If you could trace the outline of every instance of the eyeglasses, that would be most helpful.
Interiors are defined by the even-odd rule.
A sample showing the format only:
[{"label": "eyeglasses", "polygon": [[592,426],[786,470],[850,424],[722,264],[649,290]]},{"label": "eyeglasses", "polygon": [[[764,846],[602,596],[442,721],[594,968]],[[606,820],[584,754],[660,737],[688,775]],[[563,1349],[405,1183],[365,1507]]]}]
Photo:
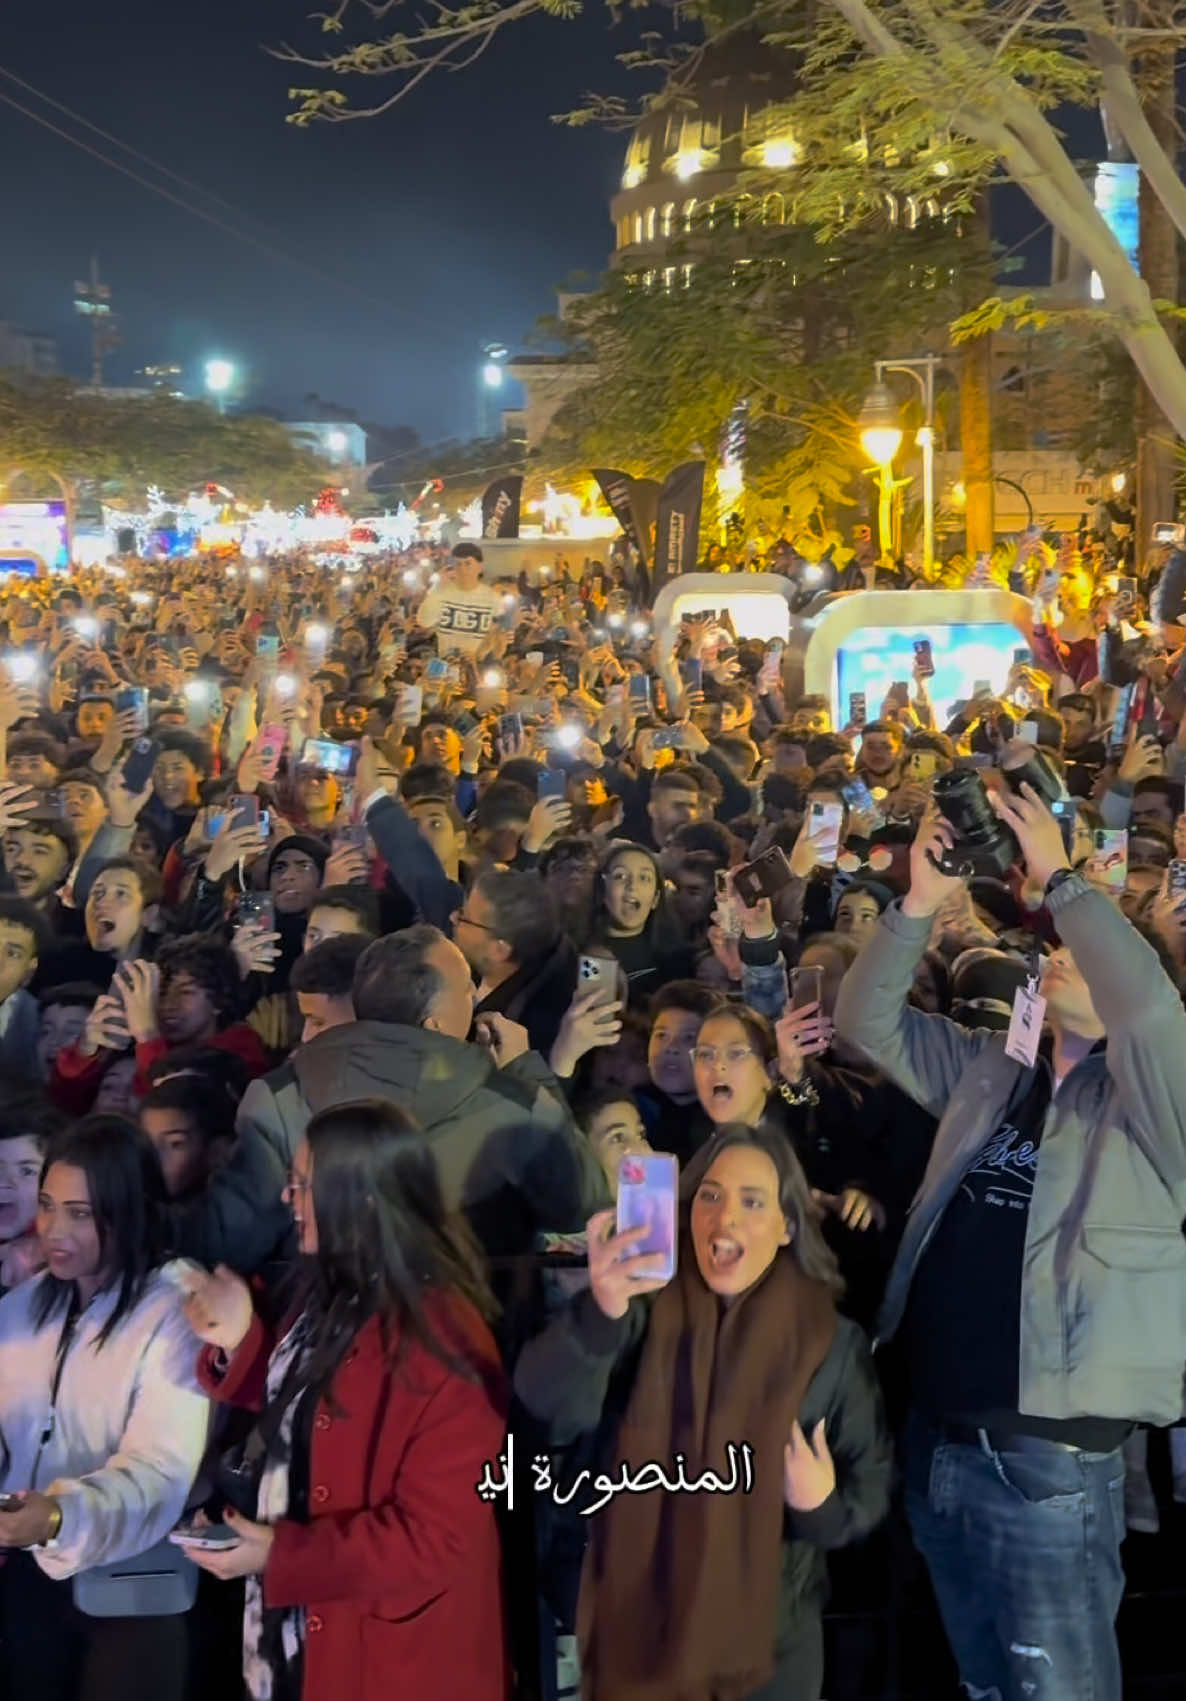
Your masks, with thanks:
[{"label": "eyeglasses", "polygon": [[752,1048],[738,1045],[719,1050],[712,1047],[695,1047],[688,1053],[694,1064],[712,1067],[722,1060],[729,1065],[740,1065],[746,1058],[758,1055]]},{"label": "eyeglasses", "polygon": [[460,912],[454,911],[451,918],[455,929],[463,924],[496,934],[496,929],[487,924],[482,923]]}]

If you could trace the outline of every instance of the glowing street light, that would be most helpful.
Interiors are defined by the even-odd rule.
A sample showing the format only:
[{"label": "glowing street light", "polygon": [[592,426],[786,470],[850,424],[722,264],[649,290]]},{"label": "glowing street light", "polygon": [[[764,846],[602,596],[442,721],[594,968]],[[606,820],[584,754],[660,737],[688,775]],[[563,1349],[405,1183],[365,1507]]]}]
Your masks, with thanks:
[{"label": "glowing street light", "polygon": [[492,435],[494,422],[492,416],[495,410],[492,393],[502,389],[505,379],[505,364],[509,358],[510,350],[505,344],[489,342],[482,346],[483,362],[479,372],[478,405],[479,436],[484,438]]},{"label": "glowing street light", "polygon": [[924,573],[932,572],[935,556],[935,451],[934,428],[936,356],[928,355],[891,362],[876,362],[874,384],[866,397],[857,422],[863,448],[879,469],[879,526],[882,548],[887,554],[891,548],[893,484],[889,468],[902,445],[899,403],[883,379],[886,371],[905,373],[918,385],[925,419],[915,436],[921,453],[923,478],[923,545]]},{"label": "glowing street light", "polygon": [[232,362],[223,358],[213,358],[206,361],[204,372],[206,389],[216,399],[220,413],[224,411],[226,397],[235,382],[236,370]]},{"label": "glowing street light", "polygon": [[879,467],[890,466],[901,447],[903,434],[900,424],[900,407],[890,388],[879,378],[866,397],[858,417],[858,427],[862,446],[872,462]]}]

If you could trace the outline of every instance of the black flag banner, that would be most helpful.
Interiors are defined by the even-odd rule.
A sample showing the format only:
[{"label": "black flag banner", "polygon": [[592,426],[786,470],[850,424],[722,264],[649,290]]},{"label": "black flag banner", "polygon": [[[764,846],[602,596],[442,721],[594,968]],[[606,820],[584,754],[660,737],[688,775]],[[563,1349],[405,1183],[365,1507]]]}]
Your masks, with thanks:
[{"label": "black flag banner", "polygon": [[661,488],[657,480],[650,479],[633,480],[632,500],[636,526],[639,536],[639,553],[645,567],[653,561],[654,549],[653,542]]},{"label": "black flag banner", "polygon": [[658,591],[670,578],[695,572],[698,558],[698,539],[705,469],[703,460],[680,465],[667,476],[659,496],[652,584],[652,592]]},{"label": "black flag banner", "polygon": [[592,475],[599,487],[602,495],[632,547],[641,552],[642,546],[634,510],[634,496],[635,482],[630,476],[619,470],[601,468],[592,470]]},{"label": "black flag banner", "polygon": [[496,480],[488,486],[482,497],[482,537],[489,539],[516,539],[519,535],[523,476],[517,475]]}]

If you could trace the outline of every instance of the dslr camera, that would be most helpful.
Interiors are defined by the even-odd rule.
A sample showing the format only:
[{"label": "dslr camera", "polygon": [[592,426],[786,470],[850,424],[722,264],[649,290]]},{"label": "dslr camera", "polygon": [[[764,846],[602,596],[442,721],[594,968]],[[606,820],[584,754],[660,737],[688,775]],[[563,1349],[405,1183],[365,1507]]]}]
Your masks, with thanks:
[{"label": "dslr camera", "polygon": [[[1010,827],[995,814],[979,771],[958,767],[936,778],[932,792],[937,809],[953,833],[955,845],[939,859],[928,853],[939,871],[954,877],[982,876],[1000,879],[1021,856],[1020,844]],[[1022,784],[1028,784],[1049,808],[1064,795],[1057,772],[1040,750],[1012,740],[1001,762],[1002,777],[1009,789],[1020,796]]]}]

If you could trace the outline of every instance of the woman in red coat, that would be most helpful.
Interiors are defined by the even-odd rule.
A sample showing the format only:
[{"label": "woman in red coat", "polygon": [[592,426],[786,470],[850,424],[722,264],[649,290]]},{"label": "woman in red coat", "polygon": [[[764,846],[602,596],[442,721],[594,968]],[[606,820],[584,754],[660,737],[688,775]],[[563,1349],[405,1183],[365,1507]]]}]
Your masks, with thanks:
[{"label": "woman in red coat", "polygon": [[192,1325],[206,1344],[199,1375],[213,1397],[261,1411],[249,1451],[260,1463],[255,1519],[225,1513],[239,1541],[223,1551],[186,1550],[207,1570],[222,1578],[247,1577],[243,1676],[252,1701],[384,1701],[397,1692],[430,1701],[505,1701],[507,1690],[498,1542],[493,1511],[475,1493],[484,1462],[497,1457],[506,1431],[505,1391],[497,1350],[481,1313],[490,1306],[477,1263],[443,1213],[433,1156],[407,1117],[389,1103],[362,1100],[315,1115],[294,1160],[288,1191],[306,1267],[299,1303],[278,1340],[270,1339],[242,1280],[224,1268],[195,1278],[186,1309]]}]

